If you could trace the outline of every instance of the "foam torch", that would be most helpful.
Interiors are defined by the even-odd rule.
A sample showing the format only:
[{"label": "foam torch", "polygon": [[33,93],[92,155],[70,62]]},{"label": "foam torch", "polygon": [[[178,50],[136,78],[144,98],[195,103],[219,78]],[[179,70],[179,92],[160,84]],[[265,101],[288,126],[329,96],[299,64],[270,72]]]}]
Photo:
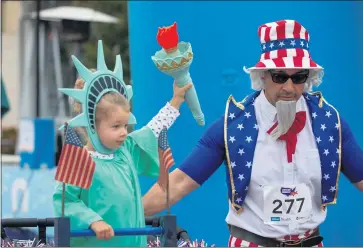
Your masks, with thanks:
[{"label": "foam torch", "polygon": [[[177,86],[181,88],[189,83],[193,83],[189,71],[190,66],[193,60],[193,54],[191,44],[187,42],[179,42],[179,36],[177,32],[177,24],[175,21],[173,25],[166,27],[158,28],[157,39],[158,44],[163,48],[156,52],[154,56],[151,57],[154,63],[159,70],[167,75],[172,76]],[[201,109],[195,86],[195,85],[189,89],[188,89],[185,95],[185,101],[191,111],[194,118],[200,126],[204,126],[205,122],[204,115]]]}]

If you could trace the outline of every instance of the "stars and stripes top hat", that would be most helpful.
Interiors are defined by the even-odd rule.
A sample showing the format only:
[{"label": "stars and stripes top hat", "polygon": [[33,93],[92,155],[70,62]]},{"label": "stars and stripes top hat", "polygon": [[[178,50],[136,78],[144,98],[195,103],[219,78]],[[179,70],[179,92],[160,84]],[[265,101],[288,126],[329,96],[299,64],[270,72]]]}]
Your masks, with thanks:
[{"label": "stars and stripes top hat", "polygon": [[272,69],[279,68],[292,69],[297,68],[322,70],[323,68],[313,61],[310,55],[309,49],[310,47],[309,41],[311,40],[308,32],[301,24],[294,20],[281,20],[279,21],[264,24],[259,27],[258,32],[261,44],[261,55],[260,60],[254,67],[248,68],[248,71],[259,69]]}]

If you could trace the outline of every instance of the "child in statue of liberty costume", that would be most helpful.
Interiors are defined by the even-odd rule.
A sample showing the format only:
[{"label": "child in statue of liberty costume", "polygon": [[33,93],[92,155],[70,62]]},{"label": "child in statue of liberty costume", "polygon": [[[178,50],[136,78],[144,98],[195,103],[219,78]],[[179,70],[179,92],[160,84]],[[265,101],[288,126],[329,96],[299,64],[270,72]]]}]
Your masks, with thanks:
[{"label": "child in statue of liberty costume", "polygon": [[[71,185],[66,185],[65,194],[65,216],[70,217],[72,230],[86,229],[90,228],[96,233],[96,237],[80,237],[71,239],[71,246],[93,247],[98,246],[109,247],[113,246],[146,247],[146,236],[114,236],[113,228],[138,228],[145,227],[144,213],[138,175],[143,175],[155,177],[159,176],[159,163],[157,139],[160,132],[165,125],[168,129],[179,115],[178,109],[184,100],[185,92],[191,87],[191,83],[183,88],[178,88],[174,83],[174,96],[146,126],[127,135],[127,125],[136,123],[135,117],[130,112],[129,100],[132,96],[131,86],[126,86],[123,81],[121,57],[117,55],[114,73],[108,70],[104,60],[102,43],[100,40],[98,46],[97,70],[93,72],[82,65],[76,58],[72,57],[81,78],[77,80],[75,89],[61,89],[59,90],[73,98],[77,105],[82,107],[82,111],[78,110],[79,114],[67,124],[72,127],[86,127],[88,141],[86,147],[96,163],[96,167],[91,187],[87,190]],[[61,215],[62,201],[62,184],[58,183],[53,198],[56,217]]]}]

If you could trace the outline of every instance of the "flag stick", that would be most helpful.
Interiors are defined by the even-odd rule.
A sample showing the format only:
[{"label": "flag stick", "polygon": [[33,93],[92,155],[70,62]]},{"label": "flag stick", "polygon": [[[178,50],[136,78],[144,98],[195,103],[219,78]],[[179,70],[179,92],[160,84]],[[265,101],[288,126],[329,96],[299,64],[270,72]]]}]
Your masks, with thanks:
[{"label": "flag stick", "polygon": [[169,173],[167,169],[167,176],[166,181],[167,179],[166,186],[166,196],[167,210],[167,214],[170,215],[170,205],[169,190]]},{"label": "flag stick", "polygon": [[[65,184],[63,181],[62,186],[62,217],[64,217],[65,207]],[[67,136],[68,127],[68,123],[65,123],[65,128],[64,126],[65,130],[64,139],[63,145],[64,147],[65,140]]]},{"label": "flag stick", "polygon": [[62,183],[62,217],[64,217],[64,213],[65,207],[64,203],[65,195],[65,183]]}]

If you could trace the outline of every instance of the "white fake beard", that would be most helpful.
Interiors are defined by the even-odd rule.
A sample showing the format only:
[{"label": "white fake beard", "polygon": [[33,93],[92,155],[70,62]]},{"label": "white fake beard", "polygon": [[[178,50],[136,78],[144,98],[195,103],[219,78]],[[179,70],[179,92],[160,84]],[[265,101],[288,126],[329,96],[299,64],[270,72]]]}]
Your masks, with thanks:
[{"label": "white fake beard", "polygon": [[295,101],[285,101],[279,100],[281,101],[276,102],[277,118],[278,124],[277,126],[271,133],[272,138],[276,140],[277,139],[282,135],[286,133],[294,122],[296,114],[296,106],[297,102]]}]

